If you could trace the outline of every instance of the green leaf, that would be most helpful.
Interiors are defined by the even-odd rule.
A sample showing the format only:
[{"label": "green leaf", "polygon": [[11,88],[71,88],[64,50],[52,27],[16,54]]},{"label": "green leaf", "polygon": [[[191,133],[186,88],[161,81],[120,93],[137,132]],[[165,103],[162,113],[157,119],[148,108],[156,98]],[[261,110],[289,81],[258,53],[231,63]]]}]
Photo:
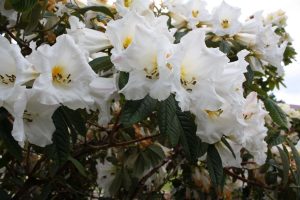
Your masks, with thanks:
[{"label": "green leaf", "polygon": [[10,200],[11,198],[5,190],[0,187],[0,199],[3,200]]},{"label": "green leaf", "polygon": [[144,99],[136,101],[127,101],[122,109],[122,113],[120,119],[121,123],[122,123],[126,126],[130,126],[135,123],[139,122],[143,120],[147,117],[153,112],[156,107],[158,101],[154,99],[153,100],[150,96],[146,96]]},{"label": "green leaf", "polygon": [[84,167],[79,161],[74,158],[70,156],[69,155],[68,160],[72,162],[72,163],[76,168],[82,176],[87,177],[86,171]]},{"label": "green leaf", "polygon": [[82,15],[83,14],[88,11],[91,11],[100,12],[111,17],[113,19],[114,19],[114,15],[107,7],[103,6],[88,6],[90,7],[86,7],[79,9],[78,8],[78,13],[79,11]]},{"label": "green leaf", "polygon": [[10,4],[12,7],[14,9],[19,12],[22,12],[27,11],[31,9],[36,5],[38,1],[36,0],[10,0]]},{"label": "green leaf", "polygon": [[122,170],[118,171],[116,175],[109,188],[109,192],[111,196],[114,196],[118,192],[122,185],[122,178],[123,180]]},{"label": "green leaf", "polygon": [[11,122],[8,119],[8,113],[4,108],[0,108],[0,138],[3,142],[9,153],[17,159],[17,160],[21,161],[22,159],[22,149],[19,145],[18,143],[13,137],[11,133],[13,127]]},{"label": "green leaf", "polygon": [[288,129],[287,120],[286,115],[282,110],[272,99],[268,98],[264,99],[264,104],[272,119],[275,123],[281,127]]},{"label": "green leaf", "polygon": [[20,26],[22,28],[24,28],[24,35],[29,35],[33,32],[34,32],[37,27],[39,24],[39,20],[40,20],[42,16],[42,12],[43,8],[40,4],[36,4],[33,8],[27,11],[22,13],[20,23],[21,23]]},{"label": "green leaf", "polygon": [[70,135],[66,120],[65,119],[62,108],[60,106],[54,113],[52,117],[54,124],[56,128],[52,138],[53,143],[52,144],[47,146],[46,148],[46,152],[50,158],[54,159],[54,160],[58,165],[62,165],[63,164],[68,160],[70,153]]},{"label": "green leaf", "polygon": [[232,148],[224,136],[221,138],[222,143],[229,149],[235,159],[236,159],[236,156]]},{"label": "green leaf", "polygon": [[288,182],[289,168],[290,164],[288,156],[281,148],[277,146],[277,148],[279,152],[282,162],[283,170],[283,178],[282,183],[284,188],[286,186]]},{"label": "green leaf", "polygon": [[[288,141],[287,141],[289,145],[291,148],[293,156],[294,159],[296,164],[296,169],[295,182],[299,188],[300,186],[300,156],[297,150],[293,144],[289,139]],[[300,190],[298,187],[297,191],[297,195],[299,199],[300,197]]]},{"label": "green leaf", "polygon": [[219,50],[226,54],[228,54],[230,52],[231,48],[231,46],[229,42],[222,40],[220,43],[219,49],[221,49]]},{"label": "green leaf", "polygon": [[266,136],[266,141],[269,146],[275,146],[281,144],[286,141],[286,136],[282,135],[279,133],[278,132],[274,133],[273,133],[269,131],[267,138]]},{"label": "green leaf", "polygon": [[215,187],[221,186],[223,177],[223,170],[222,161],[220,156],[217,150],[214,145],[209,145],[207,153],[207,165],[210,176],[212,183]]},{"label": "green leaf", "polygon": [[127,84],[129,77],[129,73],[125,72],[120,72],[119,74],[119,78],[118,85],[120,90]]},{"label": "green leaf", "polygon": [[82,116],[80,110],[81,109],[74,110],[67,108],[69,107],[63,106],[61,107],[64,115],[64,117],[67,123],[67,125],[70,129],[72,134],[78,134],[85,137],[87,130],[86,125],[86,121]]},{"label": "green leaf", "polygon": [[95,72],[96,73],[98,73],[100,71],[106,71],[112,68],[113,67],[113,63],[111,61],[110,56],[103,56],[105,57],[100,57],[93,60],[89,62],[90,65]]},{"label": "green leaf", "polygon": [[207,144],[201,142],[200,138],[196,134],[196,126],[192,117],[191,113],[187,112],[182,112],[178,106],[175,100],[173,95],[170,95],[170,97],[164,101],[160,102],[158,115],[159,127],[161,133],[167,136],[172,146],[175,147],[179,143],[181,144],[185,152],[187,158],[191,161],[195,161],[201,156],[205,154],[207,149]]},{"label": "green leaf", "polygon": [[176,102],[173,95],[170,95],[167,99],[159,103],[158,119],[159,127],[161,134],[165,134],[168,138],[170,142],[173,147],[177,145],[179,141],[179,139],[183,131],[178,120],[176,113],[177,111]]}]

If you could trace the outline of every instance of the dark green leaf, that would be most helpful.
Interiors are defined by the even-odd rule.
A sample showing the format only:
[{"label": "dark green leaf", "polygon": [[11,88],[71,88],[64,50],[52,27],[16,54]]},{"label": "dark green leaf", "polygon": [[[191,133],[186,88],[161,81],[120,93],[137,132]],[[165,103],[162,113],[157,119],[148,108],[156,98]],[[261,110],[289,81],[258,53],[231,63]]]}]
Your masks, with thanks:
[{"label": "dark green leaf", "polygon": [[0,199],[3,200],[10,200],[11,198],[5,190],[0,187]]},{"label": "dark green leaf", "polygon": [[122,185],[122,178],[123,180],[122,170],[118,171],[113,181],[112,182],[112,183],[109,188],[109,191],[112,196],[116,194],[117,194],[117,193],[121,187]]},{"label": "dark green leaf", "polygon": [[236,156],[232,148],[224,136],[223,138],[222,136],[221,140],[224,145],[229,149],[235,159],[236,159]]},{"label": "dark green leaf", "polygon": [[275,123],[281,127],[288,129],[287,120],[286,115],[278,105],[272,99],[268,98],[264,99],[264,104],[272,119]]},{"label": "dark green leaf", "polygon": [[[296,166],[295,182],[297,185],[297,187],[300,187],[300,156],[297,150],[293,144],[289,139],[288,142],[288,143],[291,148],[294,160],[295,160]],[[297,191],[297,195],[299,199],[300,197],[300,189],[298,188]]]},{"label": "dark green leaf", "polygon": [[30,35],[37,27],[42,16],[42,9],[43,9],[41,5],[40,4],[36,4],[31,10],[25,11],[27,12],[22,13],[21,18],[21,27],[24,28],[24,35]]},{"label": "dark green leaf", "polygon": [[82,15],[83,14],[88,11],[91,11],[100,12],[104,14],[109,16],[114,19],[114,15],[113,14],[107,7],[103,6],[88,6],[90,7],[86,7],[79,9],[78,8],[78,13],[79,11]]},{"label": "dark green leaf", "polygon": [[146,96],[144,99],[136,101],[127,101],[124,106],[122,110],[122,113],[120,118],[121,124],[122,122],[125,126],[129,126],[135,123],[139,122],[143,120],[147,117],[153,112],[156,107],[157,103],[157,100],[153,99],[149,96]]},{"label": "dark green leaf", "polygon": [[220,46],[219,47],[220,51],[221,51],[226,54],[228,54],[230,52],[231,48],[231,46],[229,42],[223,40],[223,41],[220,42]]},{"label": "dark green leaf", "polygon": [[47,146],[46,149],[48,156],[56,161],[58,165],[61,165],[67,161],[69,157],[70,151],[70,140],[69,131],[66,120],[65,119],[62,108],[60,106],[54,113],[52,117],[56,129],[53,135],[52,139],[53,143],[52,144]]},{"label": "dark green leaf", "polygon": [[284,188],[286,186],[288,182],[289,168],[290,163],[289,160],[288,156],[281,148],[277,146],[278,151],[279,151],[282,162],[281,161],[283,168],[283,178],[282,183]]},{"label": "dark green leaf", "polygon": [[27,11],[31,9],[36,5],[38,1],[36,0],[10,0],[10,4],[16,11],[21,12]]},{"label": "dark green leaf", "polygon": [[120,72],[119,74],[119,78],[118,85],[120,90],[127,84],[129,77],[129,73],[125,72]]},{"label": "dark green leaf", "polygon": [[86,120],[83,118],[79,109],[75,110],[69,109],[68,107],[64,106],[62,106],[62,110],[66,121],[68,126],[70,129],[72,134],[78,134],[82,136],[85,136],[87,131],[87,129],[85,125],[86,124]]},{"label": "dark green leaf", "polygon": [[213,185],[216,186],[216,187],[221,185],[223,177],[223,170],[222,161],[220,156],[217,150],[214,145],[210,145],[208,148],[207,155],[207,165],[211,180]]},{"label": "dark green leaf", "polygon": [[87,177],[86,171],[84,167],[79,161],[74,158],[70,156],[69,155],[68,160],[72,162],[72,163],[76,168],[82,176]]},{"label": "dark green leaf", "polygon": [[12,124],[8,119],[8,113],[4,108],[0,108],[0,138],[3,142],[9,153],[13,156],[18,160],[21,161],[22,159],[22,150],[18,143],[12,136],[11,132],[13,127],[12,128]]},{"label": "dark green leaf", "polygon": [[180,126],[180,122],[178,120],[176,113],[177,109],[176,102],[173,95],[170,95],[167,99],[161,102],[160,101],[159,107],[158,118],[159,127],[161,134],[165,134],[169,139],[170,142],[173,147],[177,145],[181,134],[183,130]]},{"label": "dark green leaf", "polygon": [[97,73],[100,71],[106,71],[112,68],[113,66],[113,64],[110,59],[110,56],[103,56],[105,57],[100,57],[93,60],[89,62],[89,63],[93,70]]},{"label": "dark green leaf", "polygon": [[269,146],[275,146],[281,144],[286,141],[286,136],[282,135],[281,134],[277,132],[275,133],[269,132],[267,138],[266,136],[266,141]]}]

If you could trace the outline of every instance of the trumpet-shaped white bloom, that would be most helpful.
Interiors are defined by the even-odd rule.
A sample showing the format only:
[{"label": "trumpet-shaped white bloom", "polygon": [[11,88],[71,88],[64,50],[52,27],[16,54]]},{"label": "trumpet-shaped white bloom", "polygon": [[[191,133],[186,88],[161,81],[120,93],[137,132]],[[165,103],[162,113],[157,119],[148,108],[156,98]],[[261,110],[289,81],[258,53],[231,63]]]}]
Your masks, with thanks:
[{"label": "trumpet-shaped white bloom", "polygon": [[198,107],[204,109],[212,110],[219,109],[221,103],[221,99],[215,90],[215,81],[219,79],[221,74],[223,73],[224,67],[229,61],[225,54],[215,48],[207,48],[205,42],[205,32],[201,29],[195,29],[182,38],[180,43],[176,45],[175,51],[168,60],[168,66],[174,69],[174,83],[173,90],[176,94],[175,98],[179,103],[180,108],[184,111],[193,110],[192,107]]},{"label": "trumpet-shaped white bloom", "polygon": [[52,120],[52,116],[54,112],[58,107],[58,105],[45,105],[40,103],[36,101],[37,97],[35,91],[32,89],[26,89],[18,96],[20,97],[14,104],[12,110],[9,110],[14,117],[15,118],[12,132],[12,136],[16,139],[22,147],[26,140],[35,145],[43,147],[47,145],[52,143],[52,136],[55,130],[55,127]]},{"label": "trumpet-shaped white bloom", "polygon": [[2,36],[0,36],[0,58],[1,62],[0,73],[0,106],[13,95],[20,89],[22,84],[35,77],[36,75],[33,69],[31,64],[26,60],[20,52],[19,46],[14,44],[10,44],[8,40]]},{"label": "trumpet-shaped white bloom", "polygon": [[213,10],[212,19],[213,32],[217,35],[222,36],[226,35],[230,35],[231,36],[236,34],[240,31],[241,27],[241,24],[238,19],[240,17],[241,13],[240,9],[229,5],[224,1],[223,1],[220,6],[216,8]]},{"label": "trumpet-shaped white bloom", "polygon": [[143,98],[149,93],[152,98],[160,100],[164,100],[170,95],[172,83],[172,79],[171,75],[172,69],[168,68],[166,64],[167,57],[169,56],[172,50],[170,40],[163,35],[158,35],[152,31],[139,26],[137,25],[136,36],[131,45],[128,49],[124,55],[122,60],[120,60],[123,65],[131,69],[129,73],[129,78],[128,82],[125,86],[120,92],[125,95],[126,99],[137,100]]},{"label": "trumpet-shaped white bloom", "polygon": [[153,3],[154,5],[154,1],[152,0],[117,0],[116,3],[116,8],[118,12],[121,16],[125,16],[128,12],[133,11],[141,15],[149,15],[153,14],[152,10],[150,8]]},{"label": "trumpet-shaped white bloom", "polygon": [[79,21],[79,18],[75,17],[76,16],[71,16],[70,18],[69,16],[69,21],[71,28],[72,29],[67,29],[67,33],[72,37],[77,45],[81,48],[89,52],[89,54],[95,53],[108,48],[111,47],[110,41],[108,39],[105,34],[99,31],[93,30],[94,29],[85,28],[85,24]]},{"label": "trumpet-shaped white bloom", "polygon": [[95,79],[90,83],[90,88],[91,94],[94,98],[97,109],[99,109],[100,112],[98,117],[98,121],[99,125],[107,125],[109,122],[111,118],[110,110],[111,104],[111,102],[110,102],[113,98],[117,96],[117,92],[116,79],[115,77],[111,78],[103,78],[99,77]]},{"label": "trumpet-shaped white bloom", "polygon": [[71,37],[67,35],[63,35],[57,38],[57,42],[53,46],[45,45],[40,46],[37,50],[32,53],[28,59],[33,63],[35,68],[40,74],[38,78],[34,81],[33,88],[38,91],[37,99],[41,104],[52,105],[63,104],[72,109],[87,108],[94,103],[93,99],[89,94],[89,90],[88,85],[96,76],[89,65],[87,58],[83,52],[79,48]]},{"label": "trumpet-shaped white bloom", "polygon": [[264,23],[267,25],[275,25],[279,27],[285,27],[286,25],[287,17],[286,13],[282,10],[281,9],[275,12],[269,13],[265,19],[264,18]]},{"label": "trumpet-shaped white bloom", "polygon": [[187,23],[189,27],[194,28],[199,24],[203,23],[205,24],[210,20],[210,16],[208,12],[205,7],[206,7],[206,2],[202,0],[184,0],[186,1],[178,0],[167,0],[164,4],[168,9],[170,12],[171,16],[175,21],[175,26],[180,24]]},{"label": "trumpet-shaped white bloom", "polygon": [[147,22],[142,16],[140,16],[134,12],[130,12],[121,19],[114,21],[110,21],[107,26],[106,32],[105,32],[111,43],[113,47],[111,51],[112,54],[111,59],[117,69],[122,71],[126,71],[131,70],[121,64],[123,63],[119,61],[124,52],[129,48],[135,36],[136,29],[137,25],[144,26],[148,23]]},{"label": "trumpet-shaped white bloom", "polygon": [[266,158],[267,144],[264,140],[264,139],[267,135],[267,129],[265,126],[265,121],[264,119],[267,114],[267,113],[263,108],[263,103],[259,100],[257,99],[257,95],[254,91],[247,96],[246,101],[244,106],[243,115],[244,121],[246,124],[244,131],[244,138],[243,147],[245,147],[254,157],[255,162],[260,165],[264,163]]}]

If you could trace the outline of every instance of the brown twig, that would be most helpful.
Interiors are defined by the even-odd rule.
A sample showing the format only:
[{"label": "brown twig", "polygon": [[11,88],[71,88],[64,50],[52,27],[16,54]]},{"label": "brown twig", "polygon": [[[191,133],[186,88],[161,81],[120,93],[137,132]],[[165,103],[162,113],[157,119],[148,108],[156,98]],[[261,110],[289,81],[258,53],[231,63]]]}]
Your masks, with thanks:
[{"label": "brown twig", "polygon": [[273,188],[260,183],[252,180],[247,179],[238,175],[231,171],[230,170],[229,168],[224,168],[224,172],[228,175],[232,177],[240,180],[254,186],[270,190],[276,190],[279,188]]}]

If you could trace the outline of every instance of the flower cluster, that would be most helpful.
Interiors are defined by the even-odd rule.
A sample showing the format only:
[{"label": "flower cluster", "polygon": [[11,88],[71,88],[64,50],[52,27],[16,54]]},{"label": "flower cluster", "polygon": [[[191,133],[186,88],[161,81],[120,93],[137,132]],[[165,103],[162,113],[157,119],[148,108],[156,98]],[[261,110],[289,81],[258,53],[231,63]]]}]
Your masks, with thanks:
[{"label": "flower cluster", "polygon": [[[154,5],[152,1],[117,1],[116,6],[118,12],[121,17],[116,20],[112,20],[107,24],[105,33],[89,28],[75,16],[69,16],[70,28],[67,33],[59,36],[53,46],[42,44],[26,58],[21,55],[17,45],[11,44],[1,36],[1,58],[3,65],[1,72],[1,105],[9,111],[14,118],[13,137],[22,144],[25,140],[37,145],[44,146],[51,143],[51,136],[55,129],[51,117],[58,106],[64,105],[72,109],[100,110],[99,125],[107,124],[110,119],[110,100],[118,93],[123,94],[127,100],[141,100],[147,95],[162,102],[173,93],[182,111],[189,111],[194,114],[197,127],[197,134],[203,142],[216,145],[222,157],[224,165],[240,166],[240,149],[245,148],[253,155],[256,162],[262,164],[265,159],[266,144],[263,139],[266,135],[267,130],[264,126],[264,117],[266,113],[256,93],[253,92],[244,97],[243,83],[245,79],[244,74],[250,61],[254,71],[263,71],[262,65],[267,64],[275,66],[279,75],[283,74],[282,64],[283,54],[288,41],[284,40],[275,32],[275,27],[285,25],[285,16],[283,12],[272,14],[264,20],[261,12],[256,13],[243,23],[238,20],[241,13],[240,9],[231,6],[224,2],[213,10],[211,14],[205,8],[206,3],[202,0],[192,1],[165,1],[161,6],[170,12],[172,28],[168,27],[168,16],[153,13]],[[115,67],[113,78],[101,78],[92,70],[88,63],[90,57],[95,57],[95,53],[111,47],[111,60]],[[207,40],[237,42],[244,47],[234,59],[229,59],[227,55],[218,48],[208,47]],[[125,72],[129,74],[129,79],[126,85],[122,88],[117,89],[115,82],[119,72]],[[174,33],[184,26],[190,29],[178,42],[174,36]],[[232,156],[230,150],[220,142],[223,137],[234,147],[237,160]],[[59,1],[59,8],[64,5]]]}]

